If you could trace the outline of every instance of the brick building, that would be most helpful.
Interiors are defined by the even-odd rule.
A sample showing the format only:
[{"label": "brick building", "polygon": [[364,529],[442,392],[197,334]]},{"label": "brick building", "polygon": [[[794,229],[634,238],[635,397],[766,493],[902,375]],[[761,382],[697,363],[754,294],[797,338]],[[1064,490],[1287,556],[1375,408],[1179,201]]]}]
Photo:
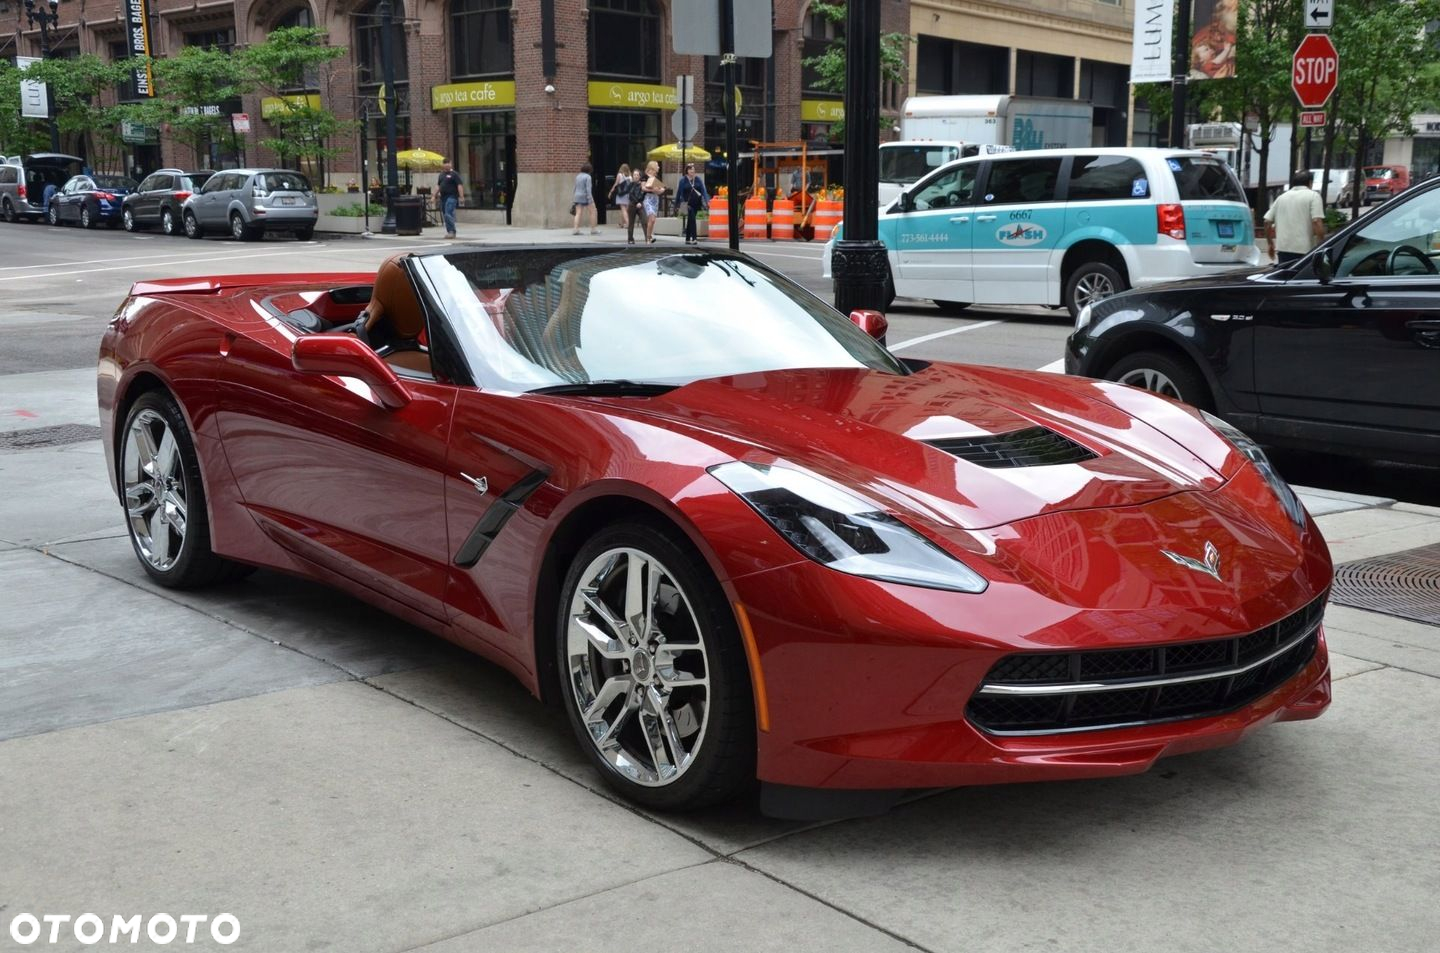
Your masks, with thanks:
[{"label": "brick building", "polygon": [[[574,175],[585,160],[595,164],[597,188],[604,190],[620,162],[637,163],[649,148],[674,140],[669,128],[676,76],[693,74],[702,143],[713,152],[724,149],[718,65],[714,58],[675,55],[671,49],[671,0],[554,0],[556,53],[552,76],[544,70],[541,0],[394,0],[398,148],[422,147],[451,156],[467,184],[467,204],[502,222],[508,206],[515,224],[554,225],[566,218]],[[318,26],[348,54],[293,94],[315,96],[340,117],[362,121],[365,156],[373,176],[386,139],[377,104],[381,91],[379,0],[148,0],[152,55],[164,58],[188,44],[230,48],[257,41],[279,26]],[[814,76],[800,64],[835,35],[835,26],[809,10],[809,0],[774,0],[773,65],[764,60],[743,60],[740,70],[739,141],[773,137],[824,142],[831,124],[842,115],[839,95],[815,90]],[[283,104],[253,96],[226,103],[196,103],[197,108],[250,115],[251,132],[218,140],[200,155],[165,135],[129,146],[125,171],[169,165],[214,167],[274,162],[259,143],[267,134],[265,115]],[[60,0],[60,26],[51,43],[56,56],[92,53],[111,60],[126,56],[123,0]],[[26,26],[21,0],[0,0],[0,57],[40,54],[39,32]],[[327,170],[331,185],[361,178],[362,133],[357,133]],[[909,33],[911,0],[882,0],[884,30]],[[898,109],[905,84],[889,84],[883,95],[886,112]]]}]

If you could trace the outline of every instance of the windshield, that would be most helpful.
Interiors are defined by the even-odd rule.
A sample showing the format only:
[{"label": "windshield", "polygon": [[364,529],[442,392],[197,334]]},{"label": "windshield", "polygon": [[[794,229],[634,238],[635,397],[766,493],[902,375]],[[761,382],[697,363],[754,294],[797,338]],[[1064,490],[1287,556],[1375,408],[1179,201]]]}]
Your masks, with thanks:
[{"label": "windshield", "polygon": [[256,185],[264,192],[290,191],[309,192],[311,187],[305,176],[297,172],[287,172],[267,173],[257,176]]},{"label": "windshield", "polygon": [[125,190],[133,190],[136,184],[133,180],[123,176],[107,175],[97,175],[92,177],[96,186],[102,189]]},{"label": "windshield", "polygon": [[1245,203],[1245,198],[1240,185],[1230,168],[1225,163],[1208,156],[1173,156],[1166,159],[1174,176],[1182,201],[1203,200],[1219,200]]},{"label": "windshield", "polygon": [[450,323],[478,384],[487,389],[525,391],[562,384],[625,380],[681,385],[706,378],[788,368],[867,368],[905,375],[906,368],[859,328],[798,285],[745,257],[722,253],[557,248],[466,252],[420,257],[416,261]]},{"label": "windshield", "polygon": [[1395,169],[1388,167],[1373,167],[1365,169],[1366,178],[1383,180],[1395,178],[1396,174]]},{"label": "windshield", "polygon": [[915,182],[942,165],[959,157],[959,150],[953,146],[923,145],[905,145],[887,144],[880,147],[879,180],[885,182],[908,184]]}]

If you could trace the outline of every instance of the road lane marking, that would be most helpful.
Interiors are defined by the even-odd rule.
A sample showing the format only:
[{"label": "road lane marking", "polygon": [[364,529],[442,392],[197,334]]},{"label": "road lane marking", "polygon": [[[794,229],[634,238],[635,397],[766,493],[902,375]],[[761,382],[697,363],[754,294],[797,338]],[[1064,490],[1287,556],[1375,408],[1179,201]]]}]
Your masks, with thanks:
[{"label": "road lane marking", "polygon": [[894,351],[951,335],[979,329],[1003,323],[1001,320],[989,320],[916,337],[894,345],[889,346],[889,350]]},{"label": "road lane marking", "polygon": [[1053,373],[1064,373],[1064,359],[1061,358],[1037,369],[1039,371]]}]

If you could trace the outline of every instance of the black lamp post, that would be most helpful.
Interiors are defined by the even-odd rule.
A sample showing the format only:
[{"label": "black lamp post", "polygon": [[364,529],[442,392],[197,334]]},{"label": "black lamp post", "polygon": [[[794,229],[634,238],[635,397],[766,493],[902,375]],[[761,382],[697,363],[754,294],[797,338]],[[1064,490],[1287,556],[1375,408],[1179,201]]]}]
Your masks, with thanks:
[{"label": "black lamp post", "polygon": [[842,239],[836,242],[832,258],[836,309],[844,313],[861,308],[883,310],[886,306],[886,283],[889,271],[885,245],[878,240],[878,173],[881,0],[848,0],[846,13],[845,152],[845,183]]},{"label": "black lamp post", "polygon": [[[35,0],[24,0],[27,21],[32,28],[38,25],[41,35],[41,51],[42,59],[49,59],[51,54],[50,41],[50,31],[58,25],[58,0],[48,0],[48,11],[42,6],[37,5]],[[48,102],[49,97],[47,88],[47,110],[52,152],[58,153],[60,149],[58,129],[52,105]]]},{"label": "black lamp post", "polygon": [[379,7],[381,22],[381,55],[384,86],[384,110],[386,118],[386,212],[381,228],[382,234],[397,234],[394,206],[398,191],[398,170],[396,154],[396,120],[397,102],[392,44],[393,9],[391,0],[381,0]]}]

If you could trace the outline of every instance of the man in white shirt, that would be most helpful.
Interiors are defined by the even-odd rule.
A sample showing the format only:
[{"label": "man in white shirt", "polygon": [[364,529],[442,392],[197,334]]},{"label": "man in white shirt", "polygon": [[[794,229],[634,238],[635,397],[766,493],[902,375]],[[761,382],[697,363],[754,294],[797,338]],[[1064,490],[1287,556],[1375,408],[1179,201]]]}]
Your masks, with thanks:
[{"label": "man in white shirt", "polygon": [[1293,173],[1290,189],[1278,196],[1264,216],[1269,254],[1281,265],[1303,258],[1325,235],[1324,212],[1322,198],[1312,189],[1313,175],[1308,169]]}]

